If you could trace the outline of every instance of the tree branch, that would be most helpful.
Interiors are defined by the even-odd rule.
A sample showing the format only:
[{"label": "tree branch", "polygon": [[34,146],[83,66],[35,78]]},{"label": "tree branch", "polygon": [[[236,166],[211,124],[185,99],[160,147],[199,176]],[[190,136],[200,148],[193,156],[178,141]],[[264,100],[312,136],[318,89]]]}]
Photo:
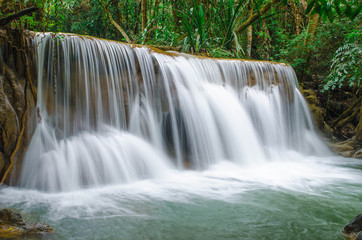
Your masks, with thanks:
[{"label": "tree branch", "polygon": [[131,41],[129,37],[120,25],[112,18],[111,14],[107,9],[103,1],[102,0],[98,1],[102,4],[103,11],[104,10],[108,16],[109,19],[113,26],[114,25],[117,29],[120,33],[121,33],[128,43],[131,43]]},{"label": "tree branch", "polygon": [[110,14],[109,12],[108,14],[109,20],[110,20],[112,24],[116,27],[119,32],[121,32],[121,33],[125,38],[128,43],[131,43],[131,40],[130,39],[126,33],[120,25],[116,23]]},{"label": "tree branch", "polygon": [[347,117],[340,121],[336,124],[335,125],[336,129],[337,128],[341,127],[350,122],[354,120],[357,115],[358,115],[360,111],[359,107],[358,109],[355,109],[353,113]]},{"label": "tree branch", "polygon": [[32,7],[20,11],[16,13],[1,19],[0,20],[0,26],[4,26],[8,24],[12,21],[17,19],[25,15],[28,15],[34,12],[40,10],[36,7]]},{"label": "tree branch", "polygon": [[353,103],[355,104],[353,104],[337,118],[331,125],[331,127],[340,126],[339,122],[340,122],[345,118],[353,111],[354,111],[354,107],[355,108],[361,104],[362,96],[361,96],[357,99],[358,100]]},{"label": "tree branch", "polygon": [[269,2],[265,5],[258,11],[253,14],[244,22],[239,26],[236,28],[235,32],[241,32],[247,28],[250,25],[256,21],[259,17],[263,15],[271,9],[272,4],[277,2],[279,0],[271,0],[273,1]]}]

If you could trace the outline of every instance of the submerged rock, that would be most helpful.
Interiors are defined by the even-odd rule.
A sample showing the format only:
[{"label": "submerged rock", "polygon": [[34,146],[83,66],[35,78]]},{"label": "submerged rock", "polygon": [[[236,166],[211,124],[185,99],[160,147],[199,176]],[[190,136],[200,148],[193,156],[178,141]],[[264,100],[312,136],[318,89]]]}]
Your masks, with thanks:
[{"label": "submerged rock", "polygon": [[357,141],[355,137],[352,138],[342,142],[334,143],[329,144],[329,145],[333,151],[342,156],[345,157],[362,158],[362,154],[361,152],[362,148],[361,144]]},{"label": "submerged rock", "polygon": [[54,232],[54,229],[52,228],[48,225],[44,223],[30,223],[24,222],[20,214],[16,213],[11,210],[7,209],[4,209],[0,210],[0,237],[7,237],[19,235],[34,234],[49,233]]},{"label": "submerged rock", "polygon": [[343,235],[348,239],[357,240],[362,240],[362,214],[360,214],[355,217],[346,225],[344,227],[342,230]]}]

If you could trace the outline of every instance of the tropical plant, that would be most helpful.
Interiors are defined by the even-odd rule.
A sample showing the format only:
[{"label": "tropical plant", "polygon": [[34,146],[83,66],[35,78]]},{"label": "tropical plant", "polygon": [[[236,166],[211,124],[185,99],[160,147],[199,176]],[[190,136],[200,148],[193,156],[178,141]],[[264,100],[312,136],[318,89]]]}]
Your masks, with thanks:
[{"label": "tropical plant", "polygon": [[206,14],[212,14],[212,10],[206,13],[202,5],[195,0],[193,0],[193,4],[189,11],[180,11],[181,15],[181,22],[186,35],[184,39],[183,50],[187,51],[191,50],[193,52],[198,53],[202,48],[207,49],[209,48],[209,34],[211,25],[211,21],[206,21]]},{"label": "tropical plant", "polygon": [[362,6],[358,0],[351,0],[353,1],[345,0],[337,0],[333,1],[321,0],[313,0],[309,2],[306,12],[306,14],[319,14],[323,19],[325,22],[328,18],[332,23],[334,20],[337,14],[339,18],[346,17],[353,21],[358,15],[361,12]]},{"label": "tropical plant", "polygon": [[330,73],[324,82],[323,87],[324,92],[325,91],[330,89],[335,91],[336,87],[341,88],[342,86],[347,84],[351,87],[360,87],[360,83],[362,76],[362,47],[358,40],[360,40],[361,36],[361,31],[356,30],[349,34],[348,33],[347,39],[343,45],[337,49],[331,62]]}]

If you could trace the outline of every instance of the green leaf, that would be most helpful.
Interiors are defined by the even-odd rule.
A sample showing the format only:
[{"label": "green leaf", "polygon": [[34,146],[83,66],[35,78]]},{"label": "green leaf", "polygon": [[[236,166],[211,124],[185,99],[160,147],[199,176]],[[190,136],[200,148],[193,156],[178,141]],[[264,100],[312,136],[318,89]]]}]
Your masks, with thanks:
[{"label": "green leaf", "polygon": [[350,5],[347,5],[344,13],[345,13],[346,16],[350,17],[352,13],[352,10]]},{"label": "green leaf", "polygon": [[362,9],[362,5],[359,5],[357,9],[353,12],[352,11],[350,19],[353,20],[354,20],[361,11]]},{"label": "green leaf", "polygon": [[321,5],[324,6],[328,5],[327,4],[327,1],[325,0],[319,0]]},{"label": "green leaf", "polygon": [[335,3],[335,8],[338,15],[341,16],[342,14],[340,7],[340,0],[337,0],[333,3]]},{"label": "green leaf", "polygon": [[321,11],[320,14],[321,12],[321,17],[322,17],[324,22],[326,22],[327,18],[327,13],[325,8],[323,7],[321,7]]},{"label": "green leaf", "polygon": [[328,14],[328,18],[330,21],[331,22],[335,21],[334,20],[334,15],[333,11],[329,11]]},{"label": "green leaf", "polygon": [[316,1],[314,0],[312,0],[308,5],[306,11],[306,15],[308,15],[311,11],[313,7],[314,6]]}]

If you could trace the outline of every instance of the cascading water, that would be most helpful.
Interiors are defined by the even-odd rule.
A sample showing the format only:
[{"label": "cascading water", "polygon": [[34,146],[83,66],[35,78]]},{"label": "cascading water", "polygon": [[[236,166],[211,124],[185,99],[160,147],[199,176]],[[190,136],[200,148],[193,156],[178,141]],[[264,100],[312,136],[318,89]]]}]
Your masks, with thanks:
[{"label": "cascading water", "polygon": [[272,161],[276,158],[287,158],[286,152],[296,151],[304,155],[326,155],[328,151],[313,130],[313,125],[305,102],[299,91],[295,74],[290,66],[283,64],[234,60],[205,59],[184,55],[160,53],[144,47],[135,47],[115,42],[71,35],[37,34],[34,40],[38,47],[36,52],[38,69],[38,93],[39,121],[24,160],[20,183],[21,187],[50,191],[66,191],[109,183],[123,183],[170,174],[175,169],[182,169],[186,166],[196,170],[203,170],[218,162],[227,160],[242,165],[249,166]]},{"label": "cascading water", "polygon": [[24,160],[19,187],[0,187],[0,208],[12,208],[22,213],[26,221],[46,222],[57,231],[52,235],[46,235],[46,239],[211,239],[321,239],[341,239],[340,228],[361,210],[362,186],[361,161],[333,156],[315,133],[306,103],[298,90],[295,74],[290,66],[278,63],[207,59],[172,53],[166,53],[144,47],[127,45],[115,42],[66,34],[48,34],[38,33],[34,39],[36,62],[38,73],[38,103],[30,123],[36,126]]}]

